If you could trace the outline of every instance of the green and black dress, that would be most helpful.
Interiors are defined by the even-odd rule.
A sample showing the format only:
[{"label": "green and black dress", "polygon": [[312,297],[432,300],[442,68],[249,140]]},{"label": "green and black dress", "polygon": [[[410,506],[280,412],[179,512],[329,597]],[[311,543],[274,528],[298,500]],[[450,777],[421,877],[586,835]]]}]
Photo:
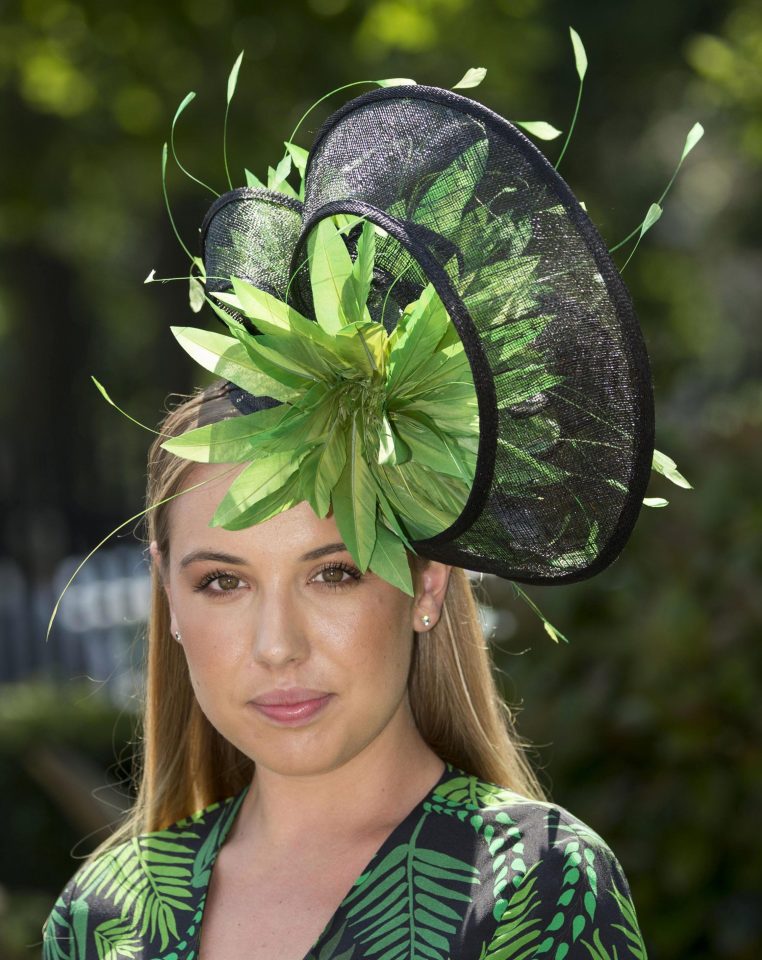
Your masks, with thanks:
[{"label": "green and black dress", "polygon": [[[646,956],[625,875],[611,850],[593,830],[558,805],[533,801],[448,767],[436,785],[393,831],[352,886],[305,960],[564,960],[629,960]],[[77,872],[62,892],[47,921],[44,936],[44,960],[192,960],[198,956],[199,934],[212,868],[245,796],[245,789],[237,796],[215,803],[164,830],[146,834],[117,846]]]}]

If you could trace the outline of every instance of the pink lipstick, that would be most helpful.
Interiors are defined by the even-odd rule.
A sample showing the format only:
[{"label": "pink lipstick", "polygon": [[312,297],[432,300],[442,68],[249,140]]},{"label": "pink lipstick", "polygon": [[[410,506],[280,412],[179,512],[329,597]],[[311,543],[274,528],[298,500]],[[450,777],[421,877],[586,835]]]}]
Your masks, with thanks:
[{"label": "pink lipstick", "polygon": [[332,698],[333,694],[311,689],[296,687],[269,691],[256,697],[250,702],[252,706],[269,719],[283,725],[296,726],[306,724],[322,710]]}]

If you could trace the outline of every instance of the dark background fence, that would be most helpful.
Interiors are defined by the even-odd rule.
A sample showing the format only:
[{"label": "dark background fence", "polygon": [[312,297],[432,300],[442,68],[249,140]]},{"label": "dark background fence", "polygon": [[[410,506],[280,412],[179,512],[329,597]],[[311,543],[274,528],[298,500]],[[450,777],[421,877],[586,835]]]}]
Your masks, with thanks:
[{"label": "dark background fence", "polygon": [[[669,194],[664,213],[625,271],[652,356],[657,402],[657,445],[675,458],[696,489],[678,492],[656,478],[649,493],[673,500],[666,510],[646,511],[623,557],[592,582],[531,593],[573,642],[556,647],[505,583],[488,583],[496,610],[495,651],[507,698],[520,707],[519,731],[533,742],[542,780],[553,796],[605,836],[626,868],[652,957],[747,960],[762,953],[759,899],[762,864],[757,823],[762,803],[761,674],[762,412],[760,297],[762,290],[762,7],[754,0],[644,0],[640,3],[537,0],[322,0],[268,5],[240,0],[173,0],[115,5],[86,0],[25,0],[5,4],[0,19],[0,377],[0,501],[0,820],[0,955],[13,960],[39,953],[39,926],[75,863],[128,804],[135,707],[140,699],[141,613],[147,583],[142,548],[129,529],[84,570],[46,646],[44,629],[67,566],[141,506],[147,437],[99,399],[88,377],[94,373],[139,420],[155,423],[170,391],[188,392],[199,380],[167,329],[190,318],[184,284],[142,286],[151,268],[168,277],[185,269],[160,201],[159,157],[176,106],[190,88],[199,92],[177,131],[182,159],[198,176],[223,189],[222,118],[227,74],[240,49],[246,49],[228,142],[234,178],[242,183],[244,165],[262,176],[305,109],[322,93],[358,78],[399,76],[450,87],[471,65],[489,68],[475,97],[512,120],[543,119],[567,130],[577,93],[568,24],[580,31],[591,60],[577,132],[560,169],[611,246],[630,232],[667,183],[694,120],[707,129]],[[172,170],[169,187],[181,233],[191,244],[210,197]],[[314,113],[298,139],[306,148],[323,117],[344,101],[340,94]],[[555,161],[561,140],[539,146]]]}]

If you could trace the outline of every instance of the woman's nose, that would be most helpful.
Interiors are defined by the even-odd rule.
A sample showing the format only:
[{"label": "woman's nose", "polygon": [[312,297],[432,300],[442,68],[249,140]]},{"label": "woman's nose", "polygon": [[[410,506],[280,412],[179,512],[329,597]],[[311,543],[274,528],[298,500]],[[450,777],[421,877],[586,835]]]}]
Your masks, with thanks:
[{"label": "woman's nose", "polygon": [[282,666],[292,661],[304,660],[308,656],[309,646],[297,605],[287,592],[283,591],[262,592],[255,606],[251,650],[253,659],[269,666]]}]

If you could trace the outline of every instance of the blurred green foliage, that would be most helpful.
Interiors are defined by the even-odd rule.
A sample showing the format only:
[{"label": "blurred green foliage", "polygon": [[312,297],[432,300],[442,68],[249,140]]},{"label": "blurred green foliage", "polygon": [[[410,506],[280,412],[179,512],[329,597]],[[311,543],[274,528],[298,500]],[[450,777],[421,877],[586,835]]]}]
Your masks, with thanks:
[{"label": "blurred green foliage", "polygon": [[[650,347],[656,386],[658,447],[673,456],[696,490],[679,492],[657,477],[650,494],[674,500],[666,510],[646,512],[621,560],[590,583],[531,593],[573,643],[556,648],[506,586],[493,584],[495,602],[507,611],[496,635],[507,697],[523,703],[519,730],[532,741],[554,798],[591,823],[611,844],[626,868],[652,957],[747,959],[761,954],[762,926],[757,904],[762,863],[755,818],[762,804],[760,664],[762,504],[757,483],[762,473],[761,291],[762,7],[753,0],[660,2],[517,0],[327,0],[269,5],[232,0],[174,0],[113,5],[87,0],[26,0],[5,5],[0,26],[0,82],[4,148],[0,153],[0,377],[0,496],[4,504],[3,549],[42,582],[67,551],[83,551],[135,509],[142,496],[146,439],[99,399],[87,376],[95,373],[119,403],[143,421],[154,422],[169,390],[190,391],[196,375],[173,343],[168,326],[188,319],[186,285],[141,285],[151,268],[168,277],[186,269],[161,207],[159,152],[176,106],[190,88],[199,92],[177,131],[181,159],[194,173],[222,190],[222,117],[226,76],[239,50],[246,50],[231,121],[231,165],[242,183],[244,166],[263,173],[303,112],[319,94],[359,77],[410,76],[421,82],[452,86],[470,65],[489,68],[475,97],[511,119],[542,119],[567,129],[577,87],[567,29],[571,22],[584,39],[590,62],[580,120],[562,171],[611,246],[629,233],[664,188],[692,122],[701,120],[707,135],[685,164],[660,219],[625,272]],[[63,817],[22,772],[31,740],[12,731],[55,728],[67,708],[51,712],[42,694],[39,712],[0,719],[4,822],[23,837],[36,878],[2,875],[16,916],[22,886],[38,906],[54,897],[73,868],[52,846]],[[182,234],[192,246],[209,196],[172,170],[169,189]],[[112,724],[104,720],[87,748],[105,767]],[[344,101],[340,96],[313,113],[298,139],[305,147],[325,116]],[[540,146],[554,161],[560,142]]]},{"label": "blurred green foliage", "polygon": [[51,898],[81,860],[101,842],[120,818],[130,797],[135,718],[126,711],[115,709],[86,682],[54,688],[48,684],[30,682],[4,688],[0,697],[0,820],[6,825],[0,850],[0,958],[14,960],[41,953],[41,925],[51,908]]}]

